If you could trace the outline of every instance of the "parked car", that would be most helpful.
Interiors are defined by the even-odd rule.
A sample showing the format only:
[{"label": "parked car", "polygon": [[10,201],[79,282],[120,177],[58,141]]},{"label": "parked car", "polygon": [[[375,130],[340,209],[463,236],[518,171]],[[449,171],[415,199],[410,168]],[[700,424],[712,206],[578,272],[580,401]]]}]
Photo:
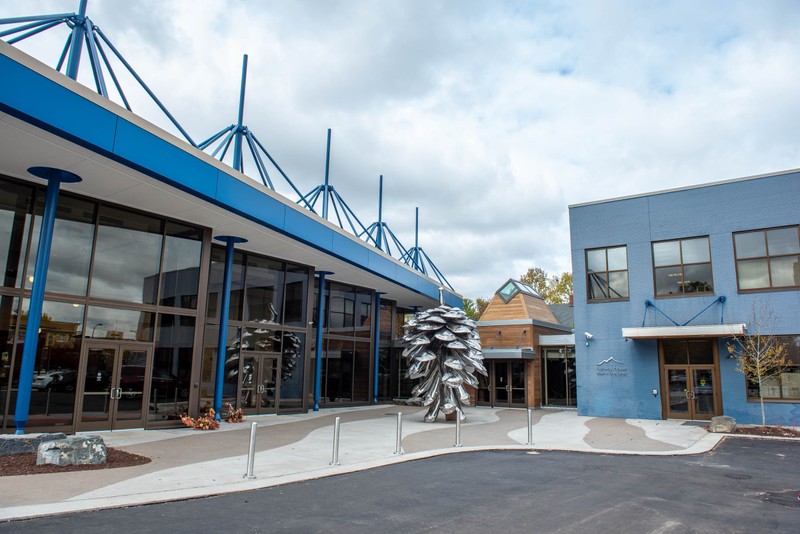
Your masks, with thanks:
[{"label": "parked car", "polygon": [[[189,395],[189,385],[188,380],[179,378],[166,371],[159,369],[153,369],[151,383],[152,383],[151,392],[156,389],[160,395],[167,395],[170,399],[176,392],[179,399],[186,399]],[[144,366],[131,366],[123,366],[120,378],[120,386],[124,394],[129,398],[133,398],[143,393],[146,370]]]},{"label": "parked car", "polygon": [[39,391],[53,390],[71,392],[75,390],[77,379],[77,371],[69,369],[59,369],[61,370],[49,371],[35,375],[32,384],[32,388]]}]

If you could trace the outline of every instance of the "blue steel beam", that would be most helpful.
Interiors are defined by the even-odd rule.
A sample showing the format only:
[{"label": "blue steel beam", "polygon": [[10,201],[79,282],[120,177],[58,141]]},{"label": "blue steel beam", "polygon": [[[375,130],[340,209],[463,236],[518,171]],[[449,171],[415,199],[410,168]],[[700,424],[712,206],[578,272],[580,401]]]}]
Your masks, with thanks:
[{"label": "blue steel beam", "polygon": [[375,294],[374,327],[374,363],[373,386],[373,404],[378,404],[379,384],[379,366],[380,344],[380,312],[381,296],[385,294],[384,292],[376,292]]},{"label": "blue steel beam", "polygon": [[319,279],[318,310],[316,328],[315,372],[314,383],[313,411],[319,411],[319,403],[321,395],[322,352],[323,332],[324,323],[325,281],[325,277],[335,273],[327,271],[317,271]]}]

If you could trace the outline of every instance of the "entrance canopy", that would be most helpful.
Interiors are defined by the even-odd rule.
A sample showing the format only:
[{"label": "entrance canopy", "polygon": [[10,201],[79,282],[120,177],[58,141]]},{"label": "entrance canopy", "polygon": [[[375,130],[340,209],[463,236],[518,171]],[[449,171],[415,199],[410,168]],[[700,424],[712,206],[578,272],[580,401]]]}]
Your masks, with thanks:
[{"label": "entrance canopy", "polygon": [[622,328],[622,337],[629,339],[648,339],[671,338],[714,337],[728,337],[738,335],[742,335],[746,333],[746,324],[727,324],[705,325],[649,327],[634,327]]},{"label": "entrance canopy", "polygon": [[482,354],[485,359],[535,359],[535,353],[532,348],[508,348],[506,349],[483,349]]}]

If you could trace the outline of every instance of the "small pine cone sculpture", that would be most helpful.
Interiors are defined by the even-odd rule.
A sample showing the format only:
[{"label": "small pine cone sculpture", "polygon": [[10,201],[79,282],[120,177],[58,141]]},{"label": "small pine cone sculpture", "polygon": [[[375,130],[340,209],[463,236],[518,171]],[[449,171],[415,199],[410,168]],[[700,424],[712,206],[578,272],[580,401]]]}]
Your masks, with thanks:
[{"label": "small pine cone sculpture", "polygon": [[463,405],[469,405],[470,397],[465,385],[477,387],[478,383],[475,372],[488,376],[484,366],[480,340],[474,320],[468,319],[462,309],[442,305],[417,314],[403,326],[406,332],[403,339],[409,344],[402,355],[410,360],[406,377],[413,379],[422,379],[412,392],[413,400],[430,407],[424,418],[425,422],[435,422],[441,409],[445,414],[457,413],[461,421],[465,419]]}]

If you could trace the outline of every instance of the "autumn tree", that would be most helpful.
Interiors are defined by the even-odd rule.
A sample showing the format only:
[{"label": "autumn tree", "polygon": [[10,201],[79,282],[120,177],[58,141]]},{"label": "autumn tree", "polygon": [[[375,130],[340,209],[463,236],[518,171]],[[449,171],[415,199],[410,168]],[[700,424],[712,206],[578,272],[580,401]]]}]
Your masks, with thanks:
[{"label": "autumn tree", "polygon": [[477,309],[475,306],[475,302],[471,299],[465,297],[463,300],[462,308],[464,312],[467,317],[473,320],[477,320],[478,316],[477,313]]},{"label": "autumn tree", "polygon": [[482,316],[488,306],[490,301],[489,299],[485,299],[478,297],[475,302],[476,304],[476,315],[478,319],[481,315]]},{"label": "autumn tree", "polygon": [[785,371],[789,363],[788,358],[788,347],[774,335],[766,333],[774,321],[772,311],[764,305],[758,311],[754,305],[753,313],[750,324],[752,334],[733,336],[727,346],[729,354],[737,360],[737,371],[744,373],[746,379],[758,384],[758,393],[760,402],[762,426],[766,426],[764,403],[764,382],[779,375]]},{"label": "autumn tree", "polygon": [[531,286],[544,299],[546,303],[551,304],[565,303],[569,301],[569,296],[572,292],[573,283],[572,274],[564,271],[560,276],[556,275],[550,275],[542,268],[536,267],[534,268],[529,268],[527,272],[519,277],[519,281]]}]

